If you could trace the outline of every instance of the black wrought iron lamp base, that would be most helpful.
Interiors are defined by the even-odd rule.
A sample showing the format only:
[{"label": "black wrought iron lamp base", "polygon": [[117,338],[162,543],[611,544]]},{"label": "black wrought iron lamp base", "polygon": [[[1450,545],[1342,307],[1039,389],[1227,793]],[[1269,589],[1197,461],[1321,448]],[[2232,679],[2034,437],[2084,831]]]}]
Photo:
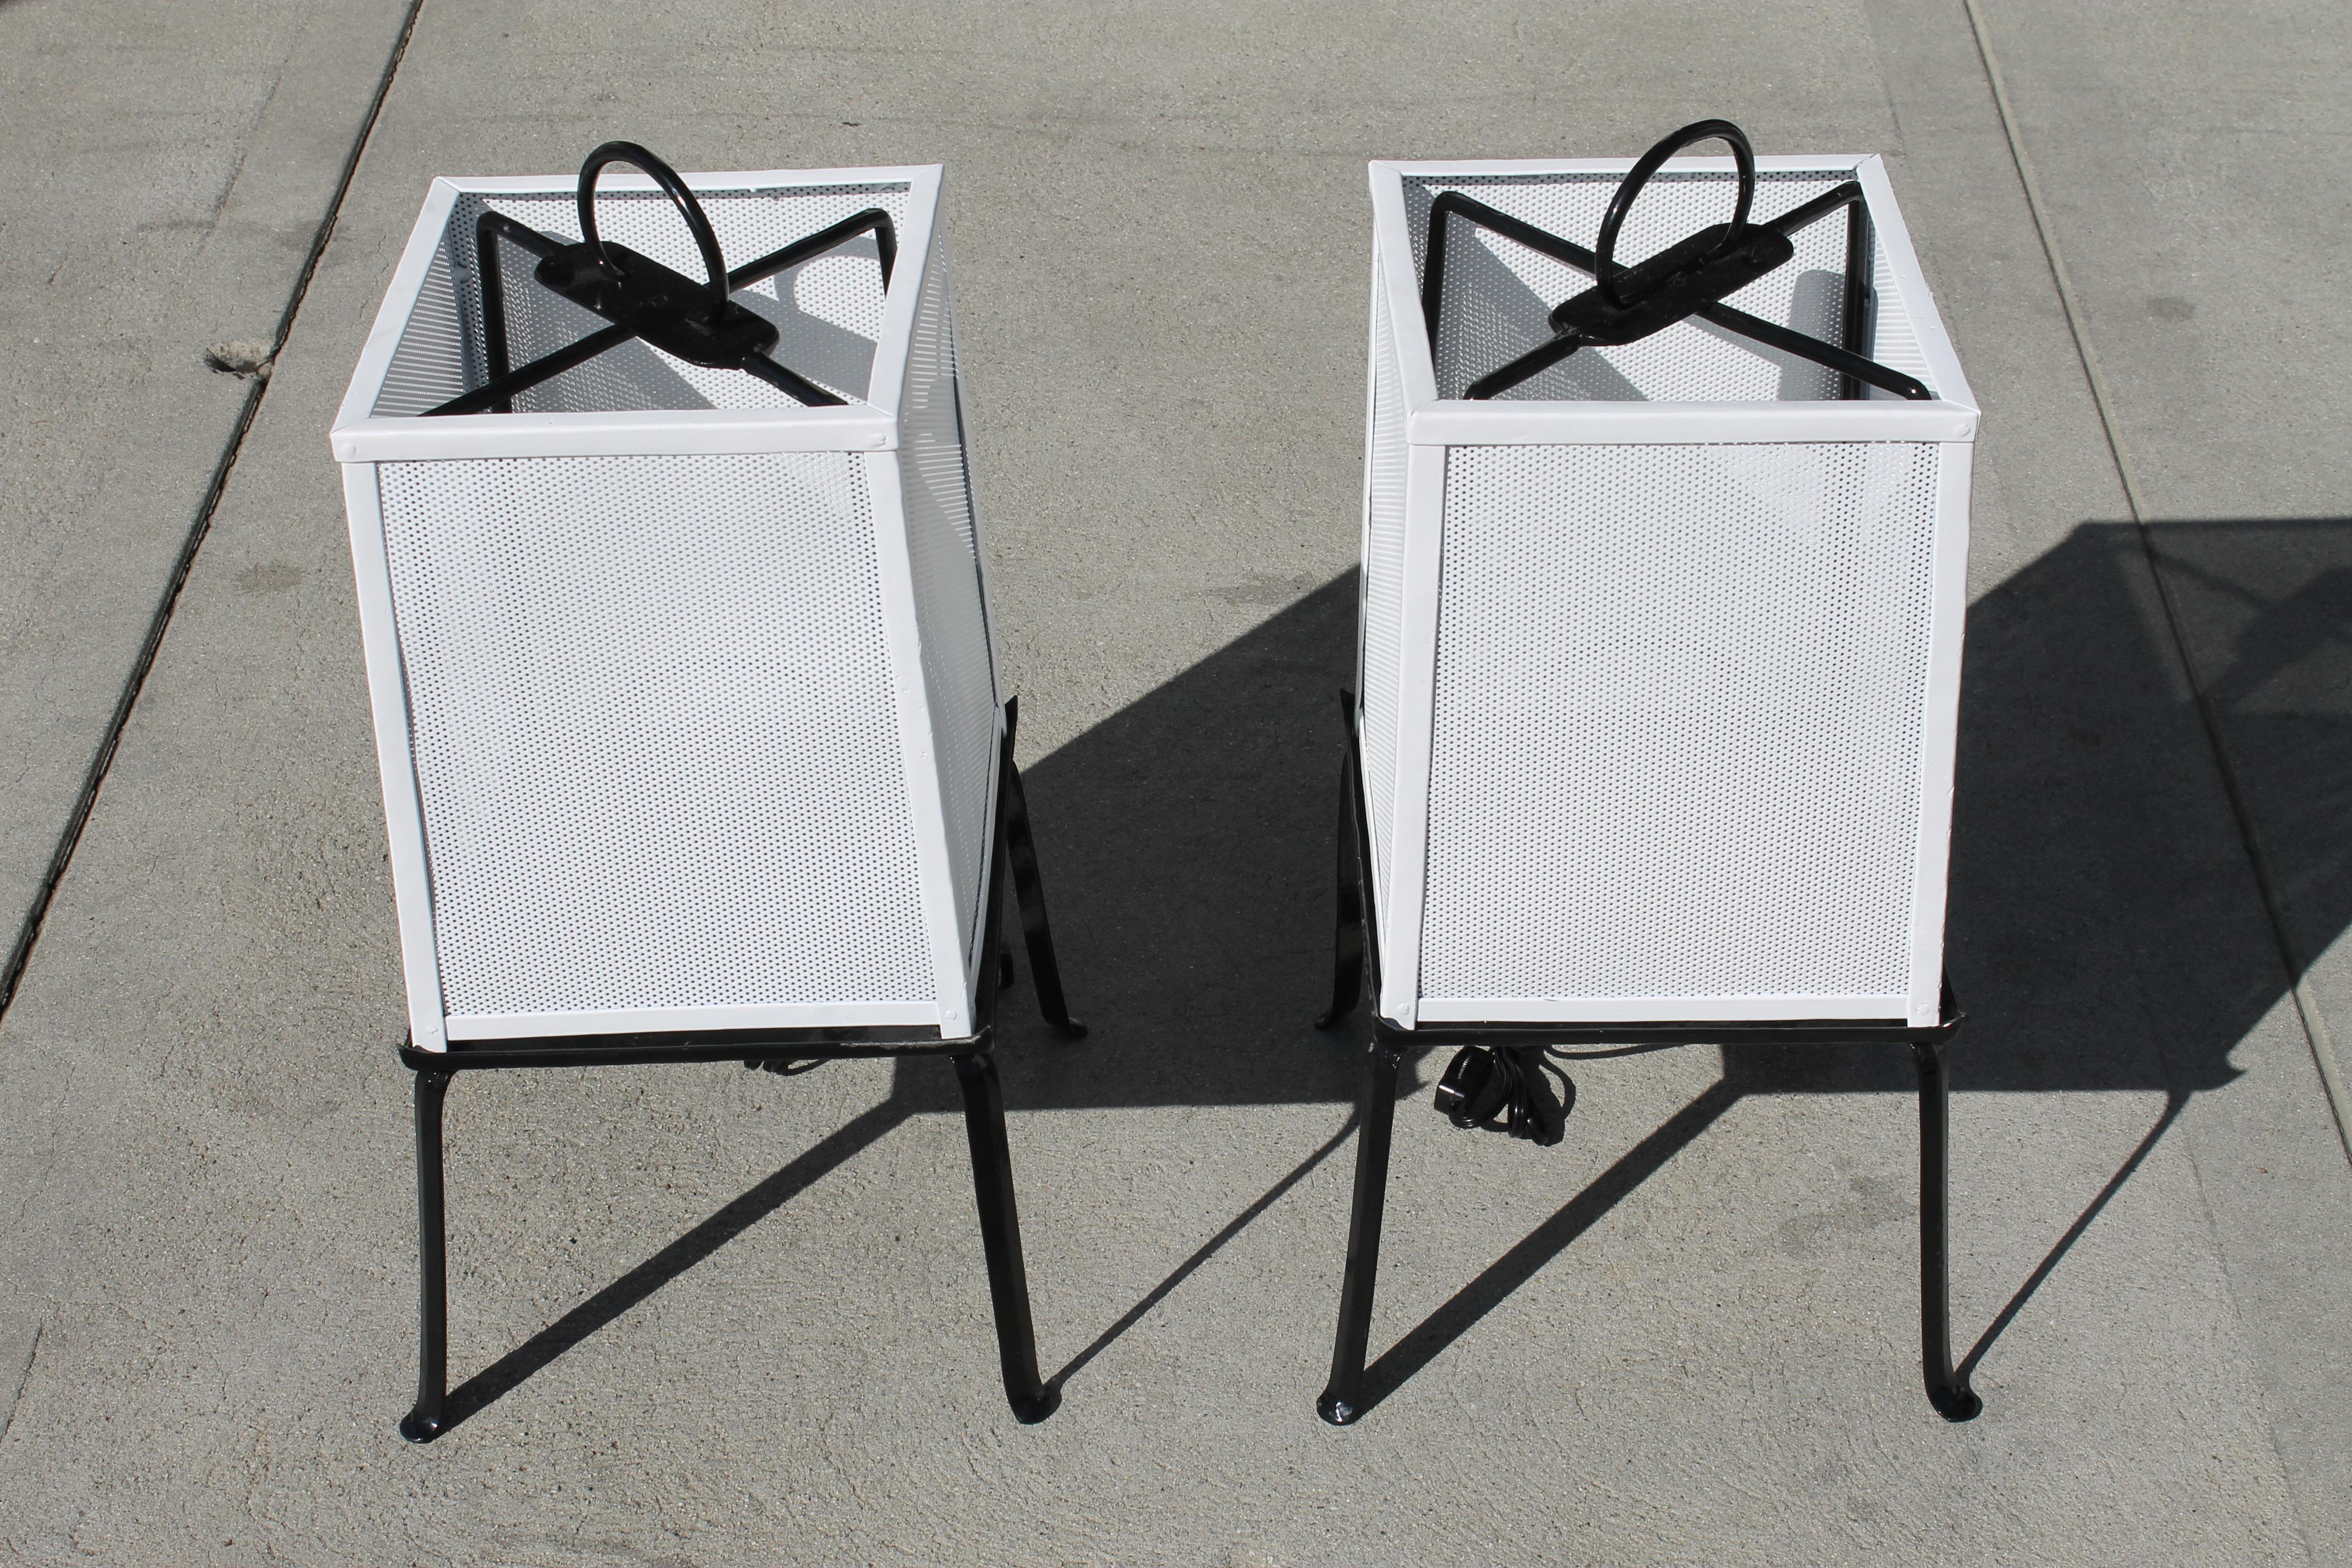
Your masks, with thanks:
[{"label": "black wrought iron lamp base", "polygon": [[[1406,1030],[1375,1015],[1360,1087],[1357,1129],[1358,1152],[1339,1311],[1328,1384],[1315,1402],[1318,1415],[1330,1426],[1352,1426],[1373,1403],[1366,1369],[1401,1066],[1409,1053],[1423,1047],[1474,1046],[1511,1050],[1537,1044],[1600,1046],[1882,1044],[1910,1047],[1918,1078],[1921,1167],[1921,1314],[1923,1373],[1929,1403],[1947,1421],[1964,1422],[1981,1413],[1982,1403],[1955,1367],[1950,1346],[1948,1285],[1948,1071],[1944,1052],[1962,1020],[1947,978],[1937,1024],[1915,1028],[1892,1020],[1609,1023],[1449,1023]],[[1379,990],[1377,916],[1369,899],[1368,830],[1352,695],[1341,693],[1348,734],[1339,807],[1334,981],[1331,1003],[1316,1026],[1329,1029],[1354,1013],[1363,997],[1368,966],[1374,995]]]},{"label": "black wrought iron lamp base", "polygon": [[419,1190],[420,1274],[419,1376],[416,1403],[397,1425],[401,1436],[413,1443],[432,1442],[455,1423],[447,1408],[446,1227],[444,1198],[443,1113],[447,1086],[461,1070],[743,1060],[747,1066],[777,1066],[829,1059],[905,1055],[944,1056],[952,1061],[962,1097],[1003,1384],[1012,1413],[1024,1425],[1044,1421],[1058,1408],[1061,1394],[1039,1374],[1000,1079],[992,1053],[999,990],[1013,974],[1002,928],[1003,890],[1009,876],[1020,910],[1033,982],[1042,1013],[1066,1038],[1083,1038],[1086,1026],[1068,1016],[1021,782],[1013,759],[1018,706],[1008,700],[1001,751],[995,854],[982,951],[998,957],[981,963],[971,1036],[943,1039],[938,1032],[887,1027],[782,1030],[730,1030],[453,1042],[446,1051],[426,1052],[404,1044],[400,1059],[413,1070]]}]

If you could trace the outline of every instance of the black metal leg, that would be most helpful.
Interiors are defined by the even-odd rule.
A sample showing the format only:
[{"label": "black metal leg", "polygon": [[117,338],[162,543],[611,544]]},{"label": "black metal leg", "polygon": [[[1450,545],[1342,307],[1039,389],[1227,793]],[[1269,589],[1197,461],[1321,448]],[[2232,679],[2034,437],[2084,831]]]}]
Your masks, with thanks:
[{"label": "black metal leg", "polygon": [[446,1381],[446,1233],[443,1172],[443,1107],[451,1073],[420,1069],[415,1075],[415,1112],[418,1175],[420,1313],[418,1386],[415,1405],[398,1426],[402,1436],[413,1443],[429,1442],[441,1433]]},{"label": "black metal leg", "polygon": [[1364,897],[1361,852],[1357,829],[1359,780],[1355,750],[1351,742],[1342,760],[1336,845],[1337,868],[1335,912],[1333,986],[1329,1008],[1315,1021],[1318,1029],[1328,1029],[1354,1012],[1362,991],[1364,955]]},{"label": "black metal leg", "polygon": [[1915,1045],[1914,1051],[1918,1072],[1921,1150],[1921,1291],[1924,1373],[1928,1396],[1935,1408],[1949,1421],[1969,1421],[1981,1411],[1981,1401],[1955,1370],[1950,1343],[1948,1279],[1948,1072],[1941,1042]]},{"label": "black metal leg", "polygon": [[[1070,1016],[1062,986],[1021,777],[1007,755],[1004,767],[1003,830],[1019,905],[1034,985],[1041,1012],[1053,1026],[1069,1038],[1084,1038],[1087,1026]],[[1009,979],[1010,963],[1004,966]]]},{"label": "black metal leg", "polygon": [[1362,1387],[1373,1304],[1402,1050],[1385,1037],[1375,1039],[1368,1048],[1358,1111],[1358,1153],[1343,1287],[1329,1379],[1315,1407],[1323,1420],[1339,1426],[1353,1423],[1363,1411]]},{"label": "black metal leg", "polygon": [[1005,1388],[1013,1415],[1025,1425],[1044,1421],[1059,1406],[1059,1392],[1043,1384],[1038,1369],[1000,1083],[992,1058],[985,1055],[959,1055],[952,1058],[963,1097],[983,1244]]}]

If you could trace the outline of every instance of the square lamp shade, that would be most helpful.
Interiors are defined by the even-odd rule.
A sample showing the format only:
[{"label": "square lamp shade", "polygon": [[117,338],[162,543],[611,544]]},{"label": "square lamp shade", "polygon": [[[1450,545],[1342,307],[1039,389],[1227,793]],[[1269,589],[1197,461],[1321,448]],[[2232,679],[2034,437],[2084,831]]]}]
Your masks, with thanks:
[{"label": "square lamp shade", "polygon": [[[741,370],[705,368],[633,339],[512,396],[511,412],[432,412],[486,387],[495,365],[520,365],[590,336],[607,323],[534,279],[532,253],[484,237],[501,216],[562,242],[580,240],[573,176],[435,180],[331,435],[342,474],[387,819],[413,1043],[682,1030],[936,1026],[945,1038],[971,1034],[993,839],[1002,713],[967,458],[936,166],[685,175],[728,259],[747,262],[876,208],[889,223],[735,293],[777,330],[772,358],[838,402],[816,406]],[[613,171],[595,196],[601,236],[694,279],[706,268],[679,210],[647,177]],[[486,327],[484,270],[496,272]]]},{"label": "square lamp shade", "polygon": [[[1875,1019],[1934,1026],[1938,1002],[1976,407],[1924,281],[1879,158],[1843,156],[1759,158],[1752,221],[1761,224],[1855,181],[1864,198],[1795,233],[1793,258],[1722,303],[1847,349],[1919,383],[1902,397],[1695,317],[1624,346],[1584,348],[1495,395],[1465,397],[1475,382],[1549,337],[1553,306],[1594,286],[1592,274],[1440,204],[1450,192],[1538,228],[1591,245],[1631,160],[1377,163],[1358,709],[1382,1016],[1403,1027],[1461,1022]],[[1630,264],[1727,216],[1737,180],[1730,158],[1672,158],[1633,203],[1615,251]],[[1433,216],[1444,257],[1433,313],[1426,289]]]}]

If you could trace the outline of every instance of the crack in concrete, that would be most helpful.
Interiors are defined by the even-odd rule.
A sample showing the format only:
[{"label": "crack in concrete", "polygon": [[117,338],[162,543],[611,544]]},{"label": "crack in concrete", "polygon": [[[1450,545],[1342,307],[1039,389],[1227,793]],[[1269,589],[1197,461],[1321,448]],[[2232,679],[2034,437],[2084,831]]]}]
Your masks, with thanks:
[{"label": "crack in concrete", "polygon": [[46,1327],[45,1322],[37,1323],[33,1339],[26,1354],[24,1365],[5,1412],[0,1414],[0,1443],[4,1443],[13,1426],[13,1420],[29,1380]]}]

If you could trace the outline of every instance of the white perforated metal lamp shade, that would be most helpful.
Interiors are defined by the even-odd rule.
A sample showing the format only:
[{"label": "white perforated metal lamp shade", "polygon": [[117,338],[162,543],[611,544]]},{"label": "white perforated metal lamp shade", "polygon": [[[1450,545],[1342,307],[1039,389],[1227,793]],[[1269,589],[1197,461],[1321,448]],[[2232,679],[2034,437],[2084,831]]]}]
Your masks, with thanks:
[{"label": "white perforated metal lamp shade", "polygon": [[[731,262],[744,262],[873,206],[891,216],[899,248],[887,294],[871,237],[815,258],[735,296],[780,329],[773,357],[846,402],[813,409],[742,372],[698,368],[635,341],[518,395],[513,414],[426,415],[488,379],[473,228],[489,209],[563,241],[577,238],[572,177],[435,181],[331,436],[343,471],[415,1042],[736,1027],[936,1026],[949,1038],[970,1033],[992,841],[1001,721],[939,212],[940,169],[929,167],[687,175]],[[648,179],[604,178],[597,214],[602,233],[690,276],[701,270],[688,230]],[[503,274],[513,364],[564,345],[604,323],[533,283],[520,252]]]},{"label": "white perforated metal lamp shade", "polygon": [[[1372,164],[1375,233],[1359,708],[1383,1014],[1396,1023],[1881,1018],[1924,1026],[1937,1019],[1953,742],[1965,594],[1969,461],[1978,413],[1937,318],[1877,158],[1760,158],[1754,221],[1765,222],[1850,180],[1862,184],[1873,233],[1871,358],[1925,382],[1933,399],[1840,398],[1833,373],[1696,320],[1624,347],[1584,349],[1488,402],[1463,399],[1467,384],[1549,338],[1552,306],[1591,286],[1591,275],[1459,218],[1453,220],[1433,353],[1420,293],[1431,203],[1451,190],[1586,247],[1630,161]],[[1847,267],[1843,218],[1799,232],[1795,258],[1725,303],[1837,343]],[[1672,159],[1632,209],[1617,254],[1630,263],[1727,216],[1735,177],[1730,159]]]}]

